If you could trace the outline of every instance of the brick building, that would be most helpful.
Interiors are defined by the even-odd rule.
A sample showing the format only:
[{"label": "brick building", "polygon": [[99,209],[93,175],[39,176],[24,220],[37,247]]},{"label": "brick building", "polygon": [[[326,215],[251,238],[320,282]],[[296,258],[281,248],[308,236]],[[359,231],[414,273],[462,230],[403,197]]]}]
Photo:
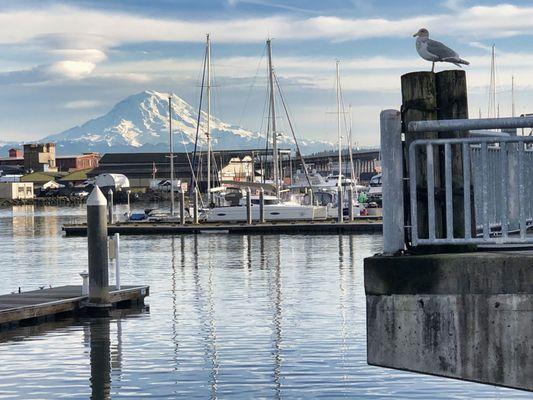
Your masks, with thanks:
[{"label": "brick building", "polygon": [[98,153],[85,153],[81,155],[57,156],[56,159],[56,164],[59,171],[66,172],[78,170],[89,169],[98,167],[100,157]]}]

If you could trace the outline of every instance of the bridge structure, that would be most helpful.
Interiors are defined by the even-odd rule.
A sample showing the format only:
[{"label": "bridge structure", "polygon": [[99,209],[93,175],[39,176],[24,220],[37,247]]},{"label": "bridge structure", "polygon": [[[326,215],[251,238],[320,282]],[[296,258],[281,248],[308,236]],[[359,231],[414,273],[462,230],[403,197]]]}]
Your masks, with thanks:
[{"label": "bridge structure", "polygon": [[[445,71],[438,74],[422,72],[402,76],[403,110],[385,110],[380,115],[383,186],[383,253],[365,259],[365,284],[367,307],[368,360],[370,364],[533,391],[533,250],[533,237],[530,233],[533,219],[533,138],[506,134],[505,129],[533,127],[533,118],[528,116],[513,118],[467,119],[467,111],[457,105],[466,103],[466,75],[461,71]],[[441,105],[436,114],[422,102],[432,97],[431,85],[419,85],[421,81],[434,82],[435,97]],[[449,90],[439,84],[439,79],[456,81]],[[420,102],[405,98],[417,91]],[[438,118],[446,114],[452,118]]]}]

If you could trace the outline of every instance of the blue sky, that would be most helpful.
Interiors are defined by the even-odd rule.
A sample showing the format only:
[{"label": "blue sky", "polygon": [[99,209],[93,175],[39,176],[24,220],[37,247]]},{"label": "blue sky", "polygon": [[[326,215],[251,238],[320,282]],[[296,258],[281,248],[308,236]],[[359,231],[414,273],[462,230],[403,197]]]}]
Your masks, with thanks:
[{"label": "blue sky", "polygon": [[197,104],[199,79],[205,34],[211,32],[213,44],[213,62],[216,84],[213,113],[222,120],[258,131],[262,122],[266,75],[264,57],[260,65],[267,36],[273,37],[275,69],[281,80],[300,137],[335,141],[334,102],[335,59],[340,59],[345,103],[352,104],[354,132],[360,145],[377,145],[379,140],[379,110],[400,107],[399,78],[401,74],[432,67],[417,56],[412,34],[424,25],[433,37],[446,43],[473,64],[467,68],[471,117],[487,113],[490,54],[490,45],[496,44],[498,99],[501,115],[509,115],[511,108],[510,83],[514,74],[516,85],[516,108],[519,113],[532,112],[533,74],[532,34],[533,6],[530,2],[439,0],[428,1],[302,0],[291,1],[251,0],[176,0],[81,1],[0,1],[0,141],[30,141],[67,129],[104,113],[123,97],[148,89],[174,92],[192,104]]}]

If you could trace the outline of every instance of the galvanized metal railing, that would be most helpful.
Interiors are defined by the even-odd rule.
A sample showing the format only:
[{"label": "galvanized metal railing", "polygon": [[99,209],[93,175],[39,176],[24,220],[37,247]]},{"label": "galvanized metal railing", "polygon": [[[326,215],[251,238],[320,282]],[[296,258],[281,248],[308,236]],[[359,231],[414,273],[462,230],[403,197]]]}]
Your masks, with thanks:
[{"label": "galvanized metal railing", "polygon": [[[532,195],[533,191],[533,174],[529,181],[526,177],[526,171],[533,171],[533,151],[528,148],[533,142],[533,137],[513,137],[419,140],[411,143],[409,150],[409,174],[411,229],[411,241],[413,246],[426,244],[523,243],[533,243],[533,236],[527,236],[527,229],[531,224],[533,213]],[[453,149],[461,148],[462,155],[463,189],[464,237],[454,237],[454,212],[453,203],[452,166]],[[445,237],[436,237],[436,224],[437,206],[435,200],[436,187],[434,153],[438,149],[444,148],[444,178],[443,187],[445,195]],[[418,229],[418,217],[417,190],[418,186],[425,186],[427,190],[427,215],[428,237],[420,237]],[[417,181],[416,165],[417,147],[423,147],[425,151],[427,169],[426,174],[426,182]],[[476,226],[474,230],[471,225],[472,196],[473,194]]]},{"label": "galvanized metal railing", "polygon": [[[413,141],[408,149],[409,177],[403,175],[404,159],[400,112],[396,110],[386,110],[381,113],[381,152],[383,179],[383,218],[384,254],[392,254],[405,249],[408,244],[415,246],[429,244],[498,244],[533,243],[533,237],[526,234],[533,220],[533,138],[520,136],[504,136],[499,131],[492,136],[472,137],[461,139],[438,139]],[[418,132],[441,132],[533,127],[533,117],[487,119],[416,121],[409,124],[405,136]],[[425,150],[425,182],[417,182],[415,149],[420,146]],[[421,202],[427,209],[425,225],[427,237],[420,237],[417,198],[426,195],[427,203]],[[467,189],[454,192],[453,180],[457,183],[457,169],[453,165],[454,151],[461,151],[462,187]],[[454,206],[462,205],[464,230],[462,235],[454,235]],[[443,182],[436,197],[435,167],[444,169],[442,176]],[[408,213],[404,208],[404,182],[409,195]],[[434,150],[438,146],[444,159],[443,163],[434,159]],[[436,228],[442,220],[444,226],[437,236]],[[428,188],[418,193],[417,185]],[[409,216],[410,222],[405,223],[404,214]],[[439,222],[437,223],[437,205],[439,209]],[[462,202],[457,201],[461,194]]]}]

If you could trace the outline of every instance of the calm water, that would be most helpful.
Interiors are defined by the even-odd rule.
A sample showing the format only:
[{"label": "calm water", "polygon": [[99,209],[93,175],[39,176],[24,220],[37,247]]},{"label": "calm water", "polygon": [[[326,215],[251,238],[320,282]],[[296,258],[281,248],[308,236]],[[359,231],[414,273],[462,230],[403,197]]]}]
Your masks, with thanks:
[{"label": "calm water", "polygon": [[[152,294],[147,300],[149,311],[137,311],[103,320],[68,320],[0,333],[0,398],[41,399],[74,398],[240,398],[341,398],[498,399],[533,398],[529,393],[367,366],[366,361],[365,304],[362,268],[364,257],[380,251],[380,236],[228,236],[221,233],[195,236],[150,236],[122,237],[122,279],[123,284],[149,284]],[[61,224],[84,219],[84,208],[20,208],[0,209],[0,293],[36,289],[40,286],[80,283],[79,273],[87,268],[86,238],[62,238]]]}]

